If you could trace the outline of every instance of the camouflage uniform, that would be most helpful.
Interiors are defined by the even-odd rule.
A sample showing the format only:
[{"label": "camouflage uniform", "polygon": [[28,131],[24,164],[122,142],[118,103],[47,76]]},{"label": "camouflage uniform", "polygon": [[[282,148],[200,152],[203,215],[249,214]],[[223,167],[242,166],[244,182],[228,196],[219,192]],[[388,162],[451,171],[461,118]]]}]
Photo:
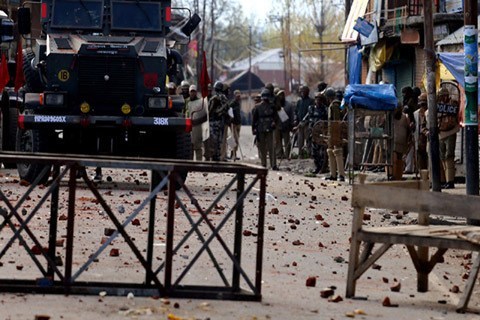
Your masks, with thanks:
[{"label": "camouflage uniform", "polygon": [[337,171],[338,169],[339,180],[344,182],[345,176],[343,153],[343,144],[341,134],[341,121],[343,117],[343,114],[340,108],[341,102],[338,100],[333,100],[330,104],[328,110],[328,118],[329,122],[328,129],[328,137],[329,135],[327,153],[328,153],[330,172],[330,176],[326,179],[333,180],[337,180]]},{"label": "camouflage uniform", "polygon": [[260,157],[262,166],[267,167],[267,153],[269,154],[271,169],[277,170],[273,133],[275,128],[275,115],[276,113],[272,104],[268,100],[262,98],[262,102],[256,105],[255,106],[252,112],[252,131],[257,137],[257,144],[259,151],[259,157]]},{"label": "camouflage uniform", "polygon": [[225,118],[227,114],[227,107],[228,101],[225,95],[221,93],[217,92],[212,98],[209,102],[209,113],[210,135],[208,142],[208,150],[207,154],[211,156],[211,159],[206,160],[220,161],[221,145],[222,143],[225,124]]},{"label": "camouflage uniform", "polygon": [[323,146],[316,143],[312,140],[312,129],[315,124],[316,123],[321,120],[328,120],[328,115],[327,106],[321,102],[317,102],[316,104],[308,107],[307,113],[304,119],[308,125],[308,144],[311,148],[311,154],[314,160],[315,168],[314,173],[318,173],[321,172],[325,160],[324,158]]}]

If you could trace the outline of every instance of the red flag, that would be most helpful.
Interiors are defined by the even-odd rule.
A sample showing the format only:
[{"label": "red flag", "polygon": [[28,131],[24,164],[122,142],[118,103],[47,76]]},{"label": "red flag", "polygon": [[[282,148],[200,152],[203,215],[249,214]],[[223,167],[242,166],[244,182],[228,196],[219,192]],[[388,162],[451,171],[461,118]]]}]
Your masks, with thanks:
[{"label": "red flag", "polygon": [[16,65],[15,84],[14,83],[15,89],[14,87],[15,92],[19,92],[17,91],[25,84],[25,80],[23,70],[23,60],[22,43],[20,38],[17,45]]},{"label": "red flag", "polygon": [[6,54],[2,54],[0,69],[0,91],[4,91],[3,90],[9,81],[10,79],[8,70],[7,61],[5,55]]},{"label": "red flag", "polygon": [[210,83],[210,79],[208,73],[207,67],[207,63],[205,51],[203,51],[202,67],[199,82],[201,89],[201,90],[202,97],[207,97],[208,95],[208,84]]}]

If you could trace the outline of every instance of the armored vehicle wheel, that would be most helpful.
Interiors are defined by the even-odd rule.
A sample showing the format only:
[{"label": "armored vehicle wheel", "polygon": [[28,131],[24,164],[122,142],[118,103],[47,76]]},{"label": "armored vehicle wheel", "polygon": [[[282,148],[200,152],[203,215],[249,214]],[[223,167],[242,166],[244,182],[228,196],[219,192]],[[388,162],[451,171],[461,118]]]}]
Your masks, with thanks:
[{"label": "armored vehicle wheel", "polygon": [[[48,136],[47,132],[40,130],[17,130],[16,146],[18,151],[31,153],[32,152],[44,152],[48,150]],[[23,163],[17,163],[17,168],[20,178],[31,183],[41,174],[40,183],[44,183],[48,180],[51,169],[51,166],[42,164],[32,163],[27,164]],[[46,168],[46,173],[42,171]]]},{"label": "armored vehicle wheel", "polygon": [[32,66],[32,62],[35,58],[35,55],[31,49],[28,48],[23,50],[23,55],[22,68],[24,73],[25,79],[25,91],[30,92],[38,93],[43,92],[44,86],[41,80],[39,72]]},{"label": "armored vehicle wheel", "polygon": [[[5,108],[1,118],[2,124],[2,137],[1,146],[3,151],[15,151],[17,127],[18,113],[18,109],[14,108],[9,108]],[[8,169],[16,168],[16,163],[3,163],[4,167]]]}]

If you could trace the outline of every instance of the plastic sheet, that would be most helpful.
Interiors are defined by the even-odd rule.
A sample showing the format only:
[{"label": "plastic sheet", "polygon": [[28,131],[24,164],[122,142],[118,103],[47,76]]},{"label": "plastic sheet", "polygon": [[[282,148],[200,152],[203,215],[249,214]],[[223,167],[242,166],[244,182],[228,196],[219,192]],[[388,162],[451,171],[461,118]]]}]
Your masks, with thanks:
[{"label": "plastic sheet", "polygon": [[358,107],[373,110],[393,110],[397,107],[398,101],[394,85],[390,84],[353,84],[347,86],[346,89],[344,99],[344,104],[345,104],[352,108]]}]

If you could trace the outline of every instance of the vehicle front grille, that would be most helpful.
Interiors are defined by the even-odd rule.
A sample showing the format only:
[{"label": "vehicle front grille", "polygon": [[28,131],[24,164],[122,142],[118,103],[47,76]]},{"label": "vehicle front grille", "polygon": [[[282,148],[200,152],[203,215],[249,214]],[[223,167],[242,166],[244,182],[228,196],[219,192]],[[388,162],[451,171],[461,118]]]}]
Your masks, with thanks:
[{"label": "vehicle front grille", "polygon": [[136,61],[134,58],[102,56],[83,56],[79,58],[79,94],[80,99],[89,103],[97,114],[111,114],[114,109],[117,113],[125,102],[133,106],[135,105],[136,69]]}]

